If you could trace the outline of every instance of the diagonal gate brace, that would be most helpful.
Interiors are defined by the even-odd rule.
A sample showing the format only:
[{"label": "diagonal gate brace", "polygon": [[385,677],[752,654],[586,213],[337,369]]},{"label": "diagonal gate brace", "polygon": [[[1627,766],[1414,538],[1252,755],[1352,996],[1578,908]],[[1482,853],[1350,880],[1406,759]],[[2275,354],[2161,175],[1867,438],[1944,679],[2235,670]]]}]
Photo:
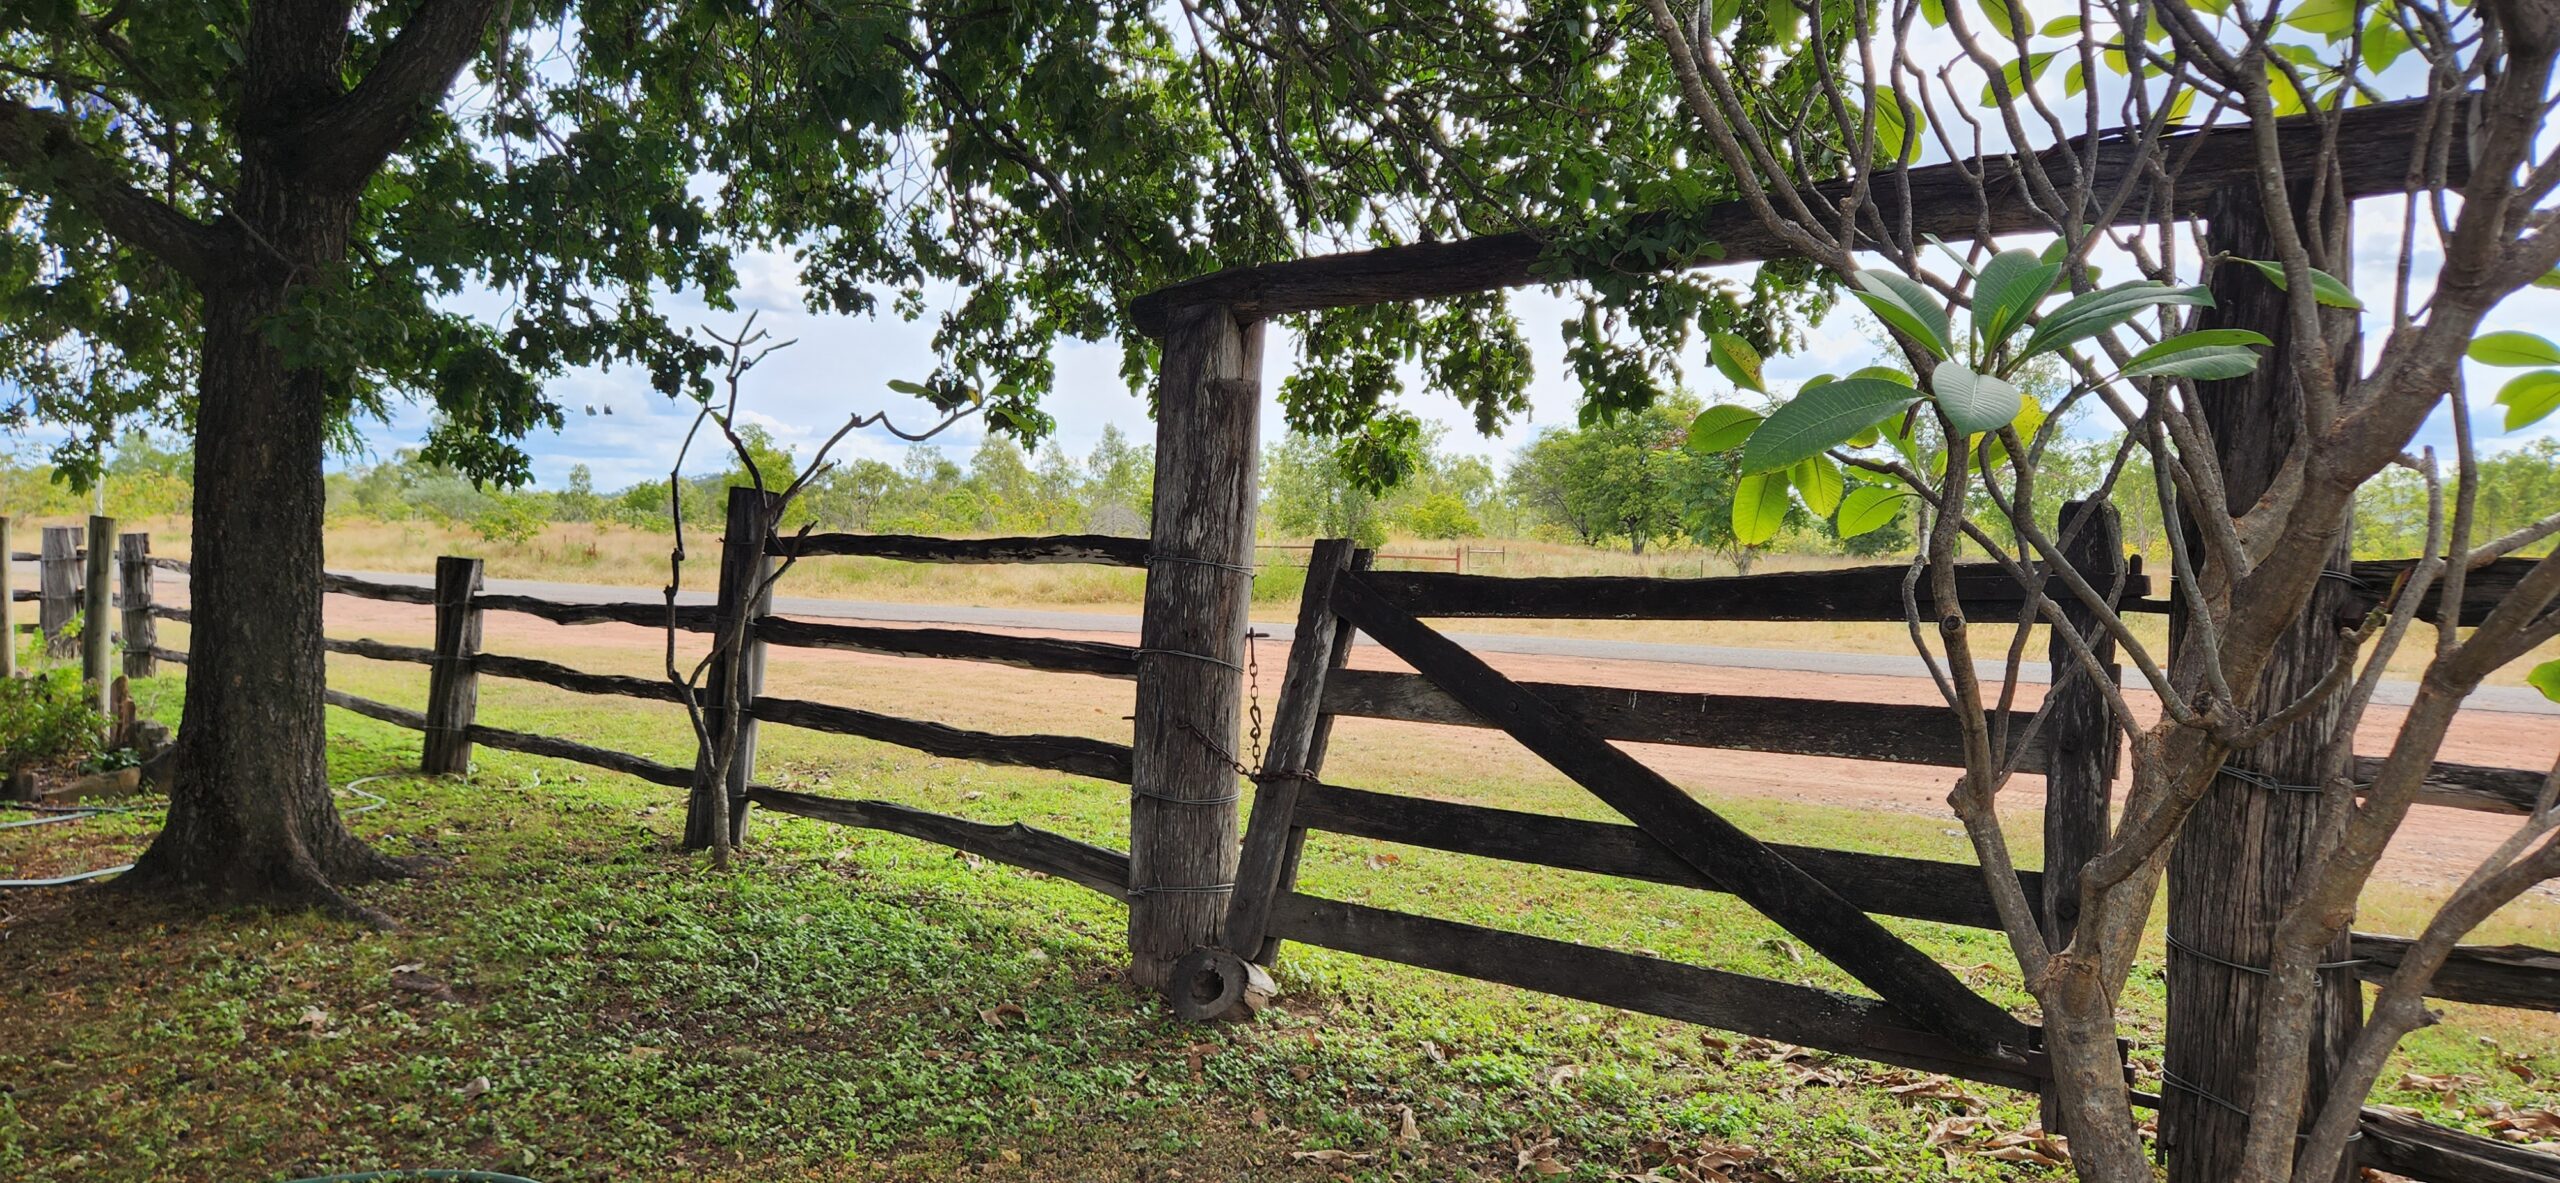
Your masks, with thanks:
[{"label": "diagonal gate brace", "polygon": [[1353,573],[1337,574],[1331,598],[1334,610],[1489,723],[1500,728],[1614,808],[1662,846],[1795,935],[1917,1023],[1972,1051],[2029,1047],[2029,1028],[2006,1010],[1979,996],[1941,965],[1897,937],[1829,888],[1582,724],[1486,665],[1483,661],[1388,601]]}]

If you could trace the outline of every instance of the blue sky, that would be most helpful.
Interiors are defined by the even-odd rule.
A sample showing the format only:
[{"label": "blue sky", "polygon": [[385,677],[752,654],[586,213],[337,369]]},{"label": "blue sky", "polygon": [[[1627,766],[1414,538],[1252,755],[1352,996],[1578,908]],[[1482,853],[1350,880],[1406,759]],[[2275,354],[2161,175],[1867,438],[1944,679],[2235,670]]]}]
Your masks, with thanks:
[{"label": "blue sky", "polygon": [[[747,417],[805,453],[853,411],[906,410],[902,424],[930,419],[923,405],[887,389],[890,378],[921,379],[933,369],[930,322],[811,315],[803,308],[789,259],[762,253],[743,261],[739,313],[716,312],[681,296],[667,299],[678,322],[731,330],[753,309],[760,326],[799,343],[776,354],[747,380]],[[553,385],[552,392],[570,411],[565,429],[529,438],[539,486],[557,488],[576,464],[588,465],[599,488],[610,489],[663,476],[689,418],[687,410],[652,392],[637,370],[573,373]],[[1503,462],[1542,425],[1571,423],[1579,397],[1562,364],[1556,326],[1577,310],[1572,300],[1525,290],[1517,301],[1536,362],[1531,415],[1497,439],[1477,435],[1470,416],[1452,400],[1409,395],[1405,404],[1421,416],[1446,426],[1448,446]],[[1059,423],[1055,445],[1082,456],[1109,424],[1140,439],[1153,439],[1144,401],[1120,382],[1117,344],[1065,341],[1056,347],[1058,383],[1046,404]],[[1874,360],[1875,348],[1860,315],[1844,309],[1813,328],[1802,351],[1769,362],[1769,383],[1782,394],[1816,373],[1843,373]],[[2391,201],[2360,206],[2359,288],[2378,304],[2391,285],[2397,220]],[[2558,420],[2506,437],[2489,398],[2510,373],[2470,366],[2477,437],[2485,448],[2503,448],[2560,429]],[[2553,332],[2560,323],[2560,293],[2530,288],[2496,312],[2488,327]],[[406,407],[389,424],[370,424],[366,435],[383,455],[421,439],[427,422],[423,408]],[[1270,391],[1298,360],[1295,339],[1279,333],[1266,352],[1265,388]],[[1682,378],[1713,401],[1731,394],[1692,348]],[[845,452],[896,461],[906,445],[877,432],[850,439]],[[960,459],[977,446],[980,430],[970,422],[943,436],[940,444]],[[2419,440],[2450,450],[2449,418],[2441,411]],[[1267,400],[1263,420],[1266,439],[1281,433],[1279,409]]]}]

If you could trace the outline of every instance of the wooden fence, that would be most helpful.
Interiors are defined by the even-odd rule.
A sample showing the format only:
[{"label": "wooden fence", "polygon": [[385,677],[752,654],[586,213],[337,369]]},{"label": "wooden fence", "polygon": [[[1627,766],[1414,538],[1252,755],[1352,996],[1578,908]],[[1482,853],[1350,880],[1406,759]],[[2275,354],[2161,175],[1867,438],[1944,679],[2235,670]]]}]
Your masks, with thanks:
[{"label": "wooden fence", "polygon": [[[1221,942],[1178,970],[1179,1008],[1212,1014],[1288,939],[2006,1087],[2037,1091],[2048,1076],[2032,1029],[1939,983],[1858,927],[1877,915],[1996,930],[1991,896],[1976,865],[1758,842],[1693,824],[1712,813],[1613,748],[1623,741],[1956,767],[1963,762],[1952,718],[1936,707],[1509,682],[1419,622],[1437,617],[1900,621],[1906,612],[1902,566],[1690,580],[1617,577],[1522,578],[1369,570],[1369,556],[1336,539],[1316,548]],[[1296,889],[1297,857],[1309,830],[1740,896],[1809,940],[1892,1002],[1309,895]],[[425,767],[458,772],[476,745],[572,761],[690,792],[689,836],[733,813],[703,769],[477,722],[477,679],[486,676],[668,704],[682,697],[665,679],[598,673],[481,648],[483,614],[506,610],[561,624],[668,625],[664,602],[573,603],[483,591],[478,560],[444,557],[432,588],[329,574],[327,592],[432,608],[433,646],[329,638],[330,652],[429,667],[428,709],[419,712],[331,690],[329,703],[423,734]],[[1141,647],[944,628],[887,628],[786,618],[747,600],[757,581],[723,578],[719,602],[673,609],[675,627],[704,634],[733,613],[749,614],[748,720],[866,738],[941,756],[1131,783],[1132,747],[1083,737],[982,732],[763,692],[763,650],[774,645],[965,661],[1137,680]],[[1626,813],[1637,825],[1571,819],[1331,784],[1321,777],[1333,719],[1343,716],[1508,730]],[[823,797],[753,782],[751,747],[743,746],[735,797],[780,812],[914,837],[1052,875],[1125,901],[1135,899],[1130,855],[1020,824],[992,825],[890,802]],[[735,500],[723,572],[753,572],[772,559],[856,554],[912,562],[1149,564],[1147,541],[1094,535],[963,540],[829,533],[767,540],[740,520],[754,509]],[[2067,831],[2103,817],[2114,739],[2074,733],[2104,719],[2063,708],[2020,756],[2021,769],[2048,776],[2048,869],[2018,876],[2040,919],[2057,932],[2073,855],[2093,848]],[[2359,1146],[2367,1165],[2427,1180],[2555,1180],[2551,1157],[2372,1110]],[[2560,1012],[2560,952],[2515,946],[2464,946],[2430,991],[2451,1001]],[[127,673],[186,656],[155,641],[153,621],[189,621],[189,610],[152,599],[152,570],[187,571],[130,534],[119,545]],[[2460,809],[2519,814],[2530,806],[2539,773],[2447,763],[2435,768],[2424,801]],[[2114,566],[2111,537],[2082,571],[2136,612],[2165,604],[2136,564]],[[2008,576],[1986,565],[1959,573],[1969,616],[2014,615],[2022,600]],[[2386,979],[2412,944],[2406,937],[2354,934],[2358,976]],[[2523,564],[2512,561],[2475,574],[2461,609],[2466,621],[2486,614]],[[1420,672],[1350,670],[1347,659],[1355,634],[1368,633]],[[50,578],[38,593],[45,620],[67,619],[65,595],[102,596],[94,579]],[[78,539],[48,531],[47,571],[74,569]],[[2359,564],[2363,585],[2384,590],[2403,564]],[[2093,695],[2065,674],[2049,696]],[[1766,874],[1733,873],[1758,857]]]}]

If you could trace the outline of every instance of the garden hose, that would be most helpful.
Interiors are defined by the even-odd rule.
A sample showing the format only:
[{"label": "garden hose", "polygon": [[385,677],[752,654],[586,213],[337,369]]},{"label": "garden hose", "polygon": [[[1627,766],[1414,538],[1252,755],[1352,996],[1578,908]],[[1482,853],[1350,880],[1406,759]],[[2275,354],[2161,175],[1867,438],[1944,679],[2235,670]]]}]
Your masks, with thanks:
[{"label": "garden hose", "polygon": [[[0,879],[0,890],[66,886],[117,874],[132,868],[131,863],[64,876],[45,879]],[[33,808],[60,815],[0,824],[0,829],[37,825],[76,820],[107,813],[130,813],[134,810],[110,807],[78,807],[69,811],[59,811],[38,806]],[[342,816],[356,816],[379,808],[388,803],[385,799],[358,786],[387,778],[393,774],[378,774],[357,779],[342,787],[347,791],[368,799],[368,804],[343,812]],[[473,1177],[503,1180],[508,1176],[466,1175],[451,1176],[457,1178]],[[445,1176],[416,1175],[417,1178],[440,1178]],[[376,1176],[390,1178],[400,1176]]]}]

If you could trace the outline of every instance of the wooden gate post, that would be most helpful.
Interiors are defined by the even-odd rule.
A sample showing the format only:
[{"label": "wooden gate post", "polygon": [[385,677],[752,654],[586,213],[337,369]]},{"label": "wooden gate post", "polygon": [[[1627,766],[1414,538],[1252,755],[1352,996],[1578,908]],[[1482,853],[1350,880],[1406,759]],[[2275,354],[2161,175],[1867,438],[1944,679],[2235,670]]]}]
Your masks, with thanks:
[{"label": "wooden gate post", "polygon": [[[2337,730],[2343,695],[2336,695],[2261,746],[2234,756],[2182,827],[2168,870],[2168,1010],[2159,1144],[2173,1183],[2221,1183],[2236,1176],[2246,1132],[2245,1110],[2255,1089],[2254,1052],[2274,929],[2310,856],[2320,799],[2316,788],[2322,753]],[[2245,263],[2224,262],[2209,273],[2215,303],[2201,326],[2252,328],[2273,340],[2256,372],[2242,378],[2198,384],[2199,402],[2214,437],[2232,516],[2246,511],[2269,489],[2302,427],[2300,383],[2285,296]],[[2288,704],[2315,687],[2339,655],[2339,620],[2351,614],[2350,529],[2341,521],[2329,562],[2338,577],[2320,579],[2306,614],[2278,644],[2260,680],[2259,703]],[[2306,1113],[2318,1111],[2332,1072],[2361,1023],[2361,990],[2351,967],[2325,973],[2313,1044],[2300,1050],[2314,1062]],[[2275,258],[2253,185],[2223,189],[2208,211],[2207,257]],[[2354,314],[2324,310],[2323,332],[2343,373],[2358,357]],[[2347,275],[2346,227],[2333,224],[2329,257],[2314,264]],[[2351,964],[2345,932],[2324,960]],[[2296,222],[2308,229],[2327,221],[2297,209]],[[2355,1154],[2343,1156],[2340,1180],[2356,1175]],[[2173,651],[2183,621],[2173,614]]]},{"label": "wooden gate post", "polygon": [[1238,856],[1239,747],[1243,656],[1249,617],[1256,510],[1262,325],[1240,323],[1224,305],[1195,305],[1173,309],[1164,336],[1157,399],[1156,469],[1133,745],[1129,937],[1133,983],[1158,990],[1166,985],[1174,962],[1194,947],[1216,945],[1234,885]]},{"label": "wooden gate post", "polygon": [[125,533],[119,537],[119,589],[124,653],[123,670],[127,678],[151,677],[157,673],[156,640],[156,622],[151,613],[153,597],[153,574],[150,562],[149,536],[146,532]]},{"label": "wooden gate post", "polygon": [[83,589],[81,643],[84,682],[92,704],[104,715],[113,716],[112,688],[115,677],[111,662],[115,617],[112,607],[115,567],[110,540],[115,537],[115,520],[105,516],[90,516],[88,522]]},{"label": "wooden gate post", "polygon": [[76,655],[77,643],[69,634],[70,622],[79,610],[80,563],[77,553],[81,544],[81,528],[70,526],[46,526],[42,531],[39,558],[39,627],[45,642],[45,655],[50,660],[60,660]]},{"label": "wooden gate post", "polygon": [[476,715],[476,659],[482,636],[482,611],[475,602],[482,585],[482,560],[442,555],[437,559],[434,591],[435,635],[421,767],[428,774],[468,773],[473,745],[470,734]]},{"label": "wooden gate post", "polygon": [[752,780],[758,725],[751,711],[741,710],[733,721],[721,704],[724,686],[737,679],[737,702],[747,706],[762,692],[767,645],[755,635],[751,622],[771,612],[770,578],[776,563],[767,553],[769,524],[780,495],[747,487],[730,488],[722,543],[714,638],[728,638],[742,621],[747,625],[742,650],[716,658],[708,672],[703,713],[706,733],[717,738],[733,725],[737,735],[725,784],[715,787],[709,782],[713,753],[707,746],[698,750],[696,780],[688,805],[685,846],[689,851],[713,847],[716,825],[724,825],[731,845],[744,839],[749,805],[744,795]]},{"label": "wooden gate post", "polygon": [[14,571],[16,558],[11,518],[0,514],[0,677],[14,678],[18,674]]},{"label": "wooden gate post", "polygon": [[[2111,785],[2118,767],[2119,738],[2105,694],[2060,635],[2052,635],[2048,644],[2047,753],[2042,902],[2047,947],[2058,951],[2070,942],[2077,920],[2080,873],[2104,845],[2108,833]],[[2106,502],[2067,501],[2062,507],[2055,535],[2066,562],[2113,605],[2121,600],[2118,586],[2125,569],[2118,510]],[[2086,640],[2113,682],[2119,675],[2114,637],[2099,626],[2097,617],[2068,592],[2057,588],[2052,594],[2070,625]],[[2042,1100],[2044,1129],[2063,1129],[2058,1097],[2047,1091]]]}]

